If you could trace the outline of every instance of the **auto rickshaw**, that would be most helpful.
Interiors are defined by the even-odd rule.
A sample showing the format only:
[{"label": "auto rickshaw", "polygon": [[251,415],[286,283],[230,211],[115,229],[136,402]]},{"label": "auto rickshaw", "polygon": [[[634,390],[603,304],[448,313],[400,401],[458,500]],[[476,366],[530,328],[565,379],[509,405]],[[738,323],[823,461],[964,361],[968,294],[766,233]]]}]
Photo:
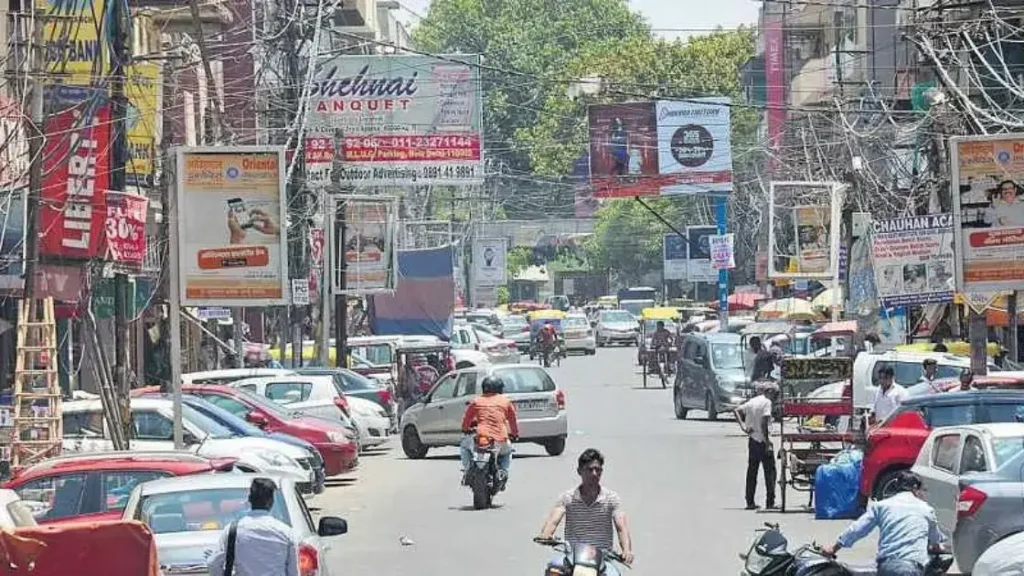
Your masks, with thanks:
[{"label": "auto rickshaw", "polygon": [[[529,356],[531,360],[536,358],[543,364],[549,364],[552,359],[559,365],[561,361],[566,355],[562,324],[567,315],[566,313],[558,310],[537,310],[527,314],[527,319],[530,325],[530,341]],[[553,357],[545,359],[539,348],[537,339],[538,333],[542,326],[551,322],[555,327],[558,336],[558,340]]]},{"label": "auto rickshaw", "polygon": [[427,394],[440,377],[455,369],[449,343],[441,341],[399,341],[394,346],[394,359],[397,375],[397,391],[402,403],[402,410],[418,401]]},{"label": "auto rickshaw", "polygon": [[638,348],[638,361],[642,368],[643,384],[646,389],[648,374],[655,374],[659,376],[663,388],[667,387],[668,378],[674,373],[678,347],[673,346],[665,354],[651,348],[651,340],[659,322],[664,322],[666,329],[673,333],[674,338],[679,338],[679,330],[678,323],[680,316],[678,309],[673,307],[642,308],[640,318],[640,340]]}]

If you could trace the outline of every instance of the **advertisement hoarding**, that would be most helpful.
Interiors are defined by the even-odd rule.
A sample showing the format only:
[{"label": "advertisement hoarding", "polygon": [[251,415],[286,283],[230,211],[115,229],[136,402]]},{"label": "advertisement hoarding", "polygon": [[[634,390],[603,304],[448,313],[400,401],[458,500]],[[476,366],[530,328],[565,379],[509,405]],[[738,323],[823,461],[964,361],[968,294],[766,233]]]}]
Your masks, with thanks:
[{"label": "advertisement hoarding", "polygon": [[484,183],[482,148],[482,93],[479,75],[479,56],[459,55],[433,57],[416,55],[345,55],[322,62],[316,70],[310,97],[307,125],[311,135],[343,134],[339,152],[345,166],[339,173],[341,183],[372,186],[405,185],[471,185]]},{"label": "advertisement hoarding", "polygon": [[103,191],[109,187],[110,170],[109,157],[110,125],[110,108],[108,104],[96,106],[84,103],[48,116],[44,126],[46,138],[43,148],[44,170],[39,211],[39,255],[68,259],[90,259],[103,257],[106,215]]},{"label": "advertisement hoarding", "polygon": [[126,116],[129,162],[126,168],[127,182],[137,185],[153,185],[157,137],[161,117],[158,111],[161,97],[161,71],[160,64],[153,62],[135,63],[127,67],[125,93],[128,100],[128,107]]},{"label": "advertisement hoarding", "polygon": [[147,217],[148,201],[146,197],[124,192],[108,191],[104,195],[106,208],[105,223],[108,260],[136,269],[141,268],[145,258],[147,241],[145,233]]},{"label": "advertisement hoarding", "polygon": [[658,133],[654,101],[629,103],[593,105],[588,109],[590,159],[590,175],[594,197],[606,197],[640,195],[645,196],[657,195],[660,191],[658,141]]},{"label": "advertisement hoarding", "polygon": [[710,237],[718,234],[717,226],[688,226],[686,231],[689,242],[689,253],[687,274],[689,282],[717,282],[719,274],[712,266],[710,244]]},{"label": "advertisement hoarding", "polygon": [[[104,42],[99,41],[101,29],[106,34],[104,0],[35,0],[34,4],[40,15],[45,15],[43,34],[44,42],[43,49],[49,84],[82,87],[93,86],[95,78],[105,77],[109,72],[109,55]],[[102,63],[102,68],[94,70],[97,60]]]},{"label": "advertisement hoarding", "polygon": [[950,139],[953,211],[957,258],[956,275],[958,289],[963,292],[982,293],[1024,289],[1024,186],[1024,134],[1006,134],[997,136],[955,137]]},{"label": "advertisement hoarding", "polygon": [[474,278],[477,286],[498,286],[506,284],[506,241],[502,238],[483,238],[475,240],[473,246]]},{"label": "advertisement hoarding", "polygon": [[709,243],[711,256],[712,268],[716,270],[729,270],[735,268],[734,247],[734,234],[725,234],[723,235],[714,235],[709,237]]},{"label": "advertisement hoarding", "polygon": [[687,280],[688,255],[687,244],[685,239],[674,233],[664,234],[663,241],[663,278],[666,280]]},{"label": "advertisement hoarding", "polygon": [[793,225],[795,232],[796,252],[798,256],[798,273],[823,273],[829,269],[830,257],[830,242],[831,210],[830,206],[800,206],[793,209]]},{"label": "advertisement hoarding", "polygon": [[[395,245],[397,218],[394,199],[389,197],[330,196],[329,214],[337,215],[328,227],[331,265],[332,294],[371,294],[393,291],[395,284]],[[343,247],[340,226],[343,222],[345,226]],[[341,260],[344,256],[344,268]]]},{"label": "advertisement hoarding", "polygon": [[783,19],[779,16],[765,16],[761,31],[764,42],[764,66],[767,109],[766,113],[767,135],[771,153],[768,158],[768,170],[774,171],[783,141],[784,128],[786,119],[786,87],[788,83],[785,76],[784,63],[785,53],[783,27]]},{"label": "advertisement hoarding", "polygon": [[176,193],[179,217],[177,221],[180,269],[179,278],[183,306],[257,306],[288,305],[289,299],[287,239],[283,226],[286,218],[285,169],[284,147],[240,146],[222,146],[214,148],[179,148],[176,159]]},{"label": "advertisement hoarding", "polygon": [[878,295],[883,307],[897,307],[952,302],[955,290],[954,239],[953,218],[951,214],[925,215],[873,222],[871,242],[873,264]]},{"label": "advertisement hoarding", "polygon": [[333,138],[322,136],[306,136],[304,140],[303,158],[305,167],[305,183],[309,186],[325,186],[331,183],[332,174],[335,155],[335,143]]}]

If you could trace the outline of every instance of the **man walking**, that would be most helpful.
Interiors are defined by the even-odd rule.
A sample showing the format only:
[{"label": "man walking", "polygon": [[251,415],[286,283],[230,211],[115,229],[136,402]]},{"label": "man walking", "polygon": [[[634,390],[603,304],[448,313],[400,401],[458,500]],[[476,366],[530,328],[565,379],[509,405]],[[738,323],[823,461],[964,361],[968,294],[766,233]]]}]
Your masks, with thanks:
[{"label": "man walking", "polygon": [[249,495],[250,512],[224,529],[218,549],[208,560],[209,576],[263,576],[271,574],[286,576],[299,576],[297,565],[297,544],[288,525],[271,515],[277,488],[274,482],[267,478],[255,478],[252,482]]},{"label": "man walking", "polygon": [[872,416],[874,423],[881,423],[891,415],[909,395],[906,389],[894,382],[894,370],[891,365],[887,364],[881,367],[878,372],[879,386],[876,392],[873,404],[873,412]]},{"label": "man walking", "polygon": [[765,386],[760,394],[749,400],[734,410],[735,417],[740,427],[748,437],[748,458],[745,493],[747,510],[754,510],[758,508],[755,502],[756,486],[760,466],[764,468],[766,496],[766,508],[771,509],[775,507],[775,492],[776,470],[770,429],[773,403],[778,398],[778,389],[774,386]]}]

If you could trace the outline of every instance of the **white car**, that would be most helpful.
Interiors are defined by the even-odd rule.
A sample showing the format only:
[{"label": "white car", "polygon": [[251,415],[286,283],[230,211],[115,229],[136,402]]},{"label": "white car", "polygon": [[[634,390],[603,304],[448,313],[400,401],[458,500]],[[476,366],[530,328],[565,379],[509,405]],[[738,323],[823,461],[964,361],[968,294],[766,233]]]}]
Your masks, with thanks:
[{"label": "white car", "polygon": [[338,391],[333,377],[325,376],[297,375],[244,379],[231,382],[229,386],[246,390],[269,399],[290,409],[334,421],[344,421],[346,402],[352,421],[358,429],[361,448],[373,447],[384,443],[388,438],[388,431],[391,427],[390,419],[384,409],[375,403],[363,399],[345,396]]},{"label": "white car", "polygon": [[[225,527],[249,511],[248,497],[254,474],[218,474],[159,479],[139,484],[131,493],[122,516],[122,520],[137,520],[147,525],[153,535],[160,567],[164,574],[208,575],[208,559],[220,549],[220,541]],[[312,514],[290,478],[279,476],[268,476],[277,486],[270,514],[288,526],[297,545],[298,565],[304,575],[329,576],[340,574],[326,558],[330,547],[327,538],[347,533],[347,523],[340,518],[323,515],[315,526]]]},{"label": "white car", "polygon": [[568,352],[581,352],[586,355],[592,355],[596,353],[596,340],[590,326],[590,323],[585,315],[575,314],[570,314],[561,323],[566,350]]},{"label": "white car", "polygon": [[21,499],[18,493],[13,490],[7,489],[0,489],[0,529],[9,530],[24,527],[32,527],[37,525],[31,504]]},{"label": "white car", "polygon": [[236,368],[187,373],[182,375],[183,385],[196,384],[224,385],[237,380],[251,378],[281,376],[297,374],[294,370],[279,368]]},{"label": "white car", "polygon": [[[207,457],[237,457],[237,467],[244,471],[279,474],[289,477],[311,493],[315,480],[312,458],[305,449],[264,437],[238,437],[230,430],[184,403],[182,409],[182,422],[186,450]],[[62,412],[63,430],[63,449],[64,453],[110,451],[114,448],[103,415],[103,407],[99,400],[63,402]],[[174,451],[172,400],[160,398],[131,398],[131,404],[133,437],[129,440],[131,449],[145,451]]]},{"label": "white car", "polygon": [[621,343],[628,346],[639,344],[639,325],[635,317],[626,310],[602,310],[598,315],[595,328],[595,337],[597,346],[605,346],[617,343]]}]

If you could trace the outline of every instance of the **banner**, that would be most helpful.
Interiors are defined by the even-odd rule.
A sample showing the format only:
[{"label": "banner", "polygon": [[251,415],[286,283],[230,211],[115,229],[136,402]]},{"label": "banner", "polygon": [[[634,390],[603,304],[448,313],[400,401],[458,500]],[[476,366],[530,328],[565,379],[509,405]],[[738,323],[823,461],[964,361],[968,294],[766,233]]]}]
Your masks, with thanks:
[{"label": "banner", "polygon": [[686,230],[689,248],[687,273],[688,281],[693,282],[717,282],[719,274],[712,266],[711,261],[710,237],[718,234],[717,226],[689,226]]},{"label": "banner", "polygon": [[454,251],[451,245],[439,248],[397,251],[398,275],[397,286],[393,295],[377,295],[371,297],[371,328],[374,335],[432,335],[447,341],[451,338],[455,303]]},{"label": "banner", "polygon": [[105,191],[106,212],[105,227],[109,260],[136,268],[142,267],[146,252],[146,237],[145,233],[147,218],[148,198],[124,192]]},{"label": "banner", "polygon": [[1024,289],[1024,186],[1024,134],[1006,134],[994,136],[956,137],[950,139],[952,169],[954,222],[957,254],[957,287],[961,292],[984,293]]},{"label": "banner", "polygon": [[[376,197],[346,197],[334,196],[330,198],[332,205],[328,213],[336,215],[329,228],[331,265],[332,293],[362,294],[392,291],[395,285],[395,239],[397,226],[395,205],[392,198]],[[344,247],[340,226],[343,221],[345,225]],[[345,257],[343,270],[340,257]]]},{"label": "banner", "polygon": [[951,214],[938,214],[873,222],[871,244],[875,281],[882,306],[886,308],[952,302],[955,290],[953,219]]},{"label": "banner", "polygon": [[311,134],[332,135],[338,130],[344,134],[339,152],[345,165],[340,174],[341,183],[373,186],[440,185],[474,185],[484,183],[482,148],[482,92],[479,75],[479,57],[470,55],[431,57],[415,55],[336,56],[320,64],[314,76],[307,122]]},{"label": "banner", "polygon": [[726,269],[726,270],[735,268],[734,249],[734,235],[731,234],[709,236],[709,242],[712,268],[716,271]]},{"label": "banner", "polygon": [[129,162],[126,168],[127,183],[139,186],[152,186],[154,182],[154,170],[157,138],[161,117],[158,111],[162,93],[161,74],[160,64],[153,62],[145,62],[128,65],[125,86],[125,93],[128,99],[128,106],[126,115]]},{"label": "banner", "polygon": [[220,146],[216,148],[180,148],[177,152],[177,225],[180,269],[179,276],[183,306],[230,306],[253,307],[289,304],[287,236],[283,228],[286,217],[285,170],[283,147],[237,146]]},{"label": "banner", "polygon": [[732,188],[732,164],[730,134],[730,99],[714,97],[691,99],[684,101],[656,101],[594,105],[588,110],[591,178],[595,197],[620,197],[729,192]]},{"label": "banner", "polygon": [[798,257],[798,273],[823,273],[830,269],[830,250],[831,206],[801,206],[793,208],[793,218],[795,234],[796,250]]},{"label": "banner", "polygon": [[685,239],[674,233],[664,234],[663,241],[663,280],[687,280],[688,253],[686,238]]},{"label": "banner", "polygon": [[506,284],[506,241],[502,238],[486,238],[484,239],[476,239],[473,246],[474,281],[477,286],[498,286]]},{"label": "banner", "polygon": [[44,18],[43,45],[49,84],[80,87],[93,86],[94,81],[106,77],[110,69],[105,37],[101,42],[100,32],[108,29],[104,22],[106,14],[103,0],[35,0],[34,5]]},{"label": "banner", "polygon": [[574,162],[570,181],[573,187],[574,205],[574,214],[576,218],[593,218],[600,207],[600,201],[594,197],[590,177],[590,162],[589,155],[585,154]]},{"label": "banner", "polygon": [[84,103],[48,116],[44,126],[46,137],[43,149],[44,169],[39,212],[39,253],[43,256],[67,259],[92,259],[103,257],[106,216],[103,193],[109,186],[110,104],[96,106]]},{"label": "banner", "polygon": [[764,70],[767,110],[766,114],[767,136],[771,153],[768,156],[768,171],[774,173],[782,147],[787,112],[786,89],[789,83],[786,78],[783,21],[782,15],[772,16],[765,16],[762,27],[762,36],[764,43]]}]

